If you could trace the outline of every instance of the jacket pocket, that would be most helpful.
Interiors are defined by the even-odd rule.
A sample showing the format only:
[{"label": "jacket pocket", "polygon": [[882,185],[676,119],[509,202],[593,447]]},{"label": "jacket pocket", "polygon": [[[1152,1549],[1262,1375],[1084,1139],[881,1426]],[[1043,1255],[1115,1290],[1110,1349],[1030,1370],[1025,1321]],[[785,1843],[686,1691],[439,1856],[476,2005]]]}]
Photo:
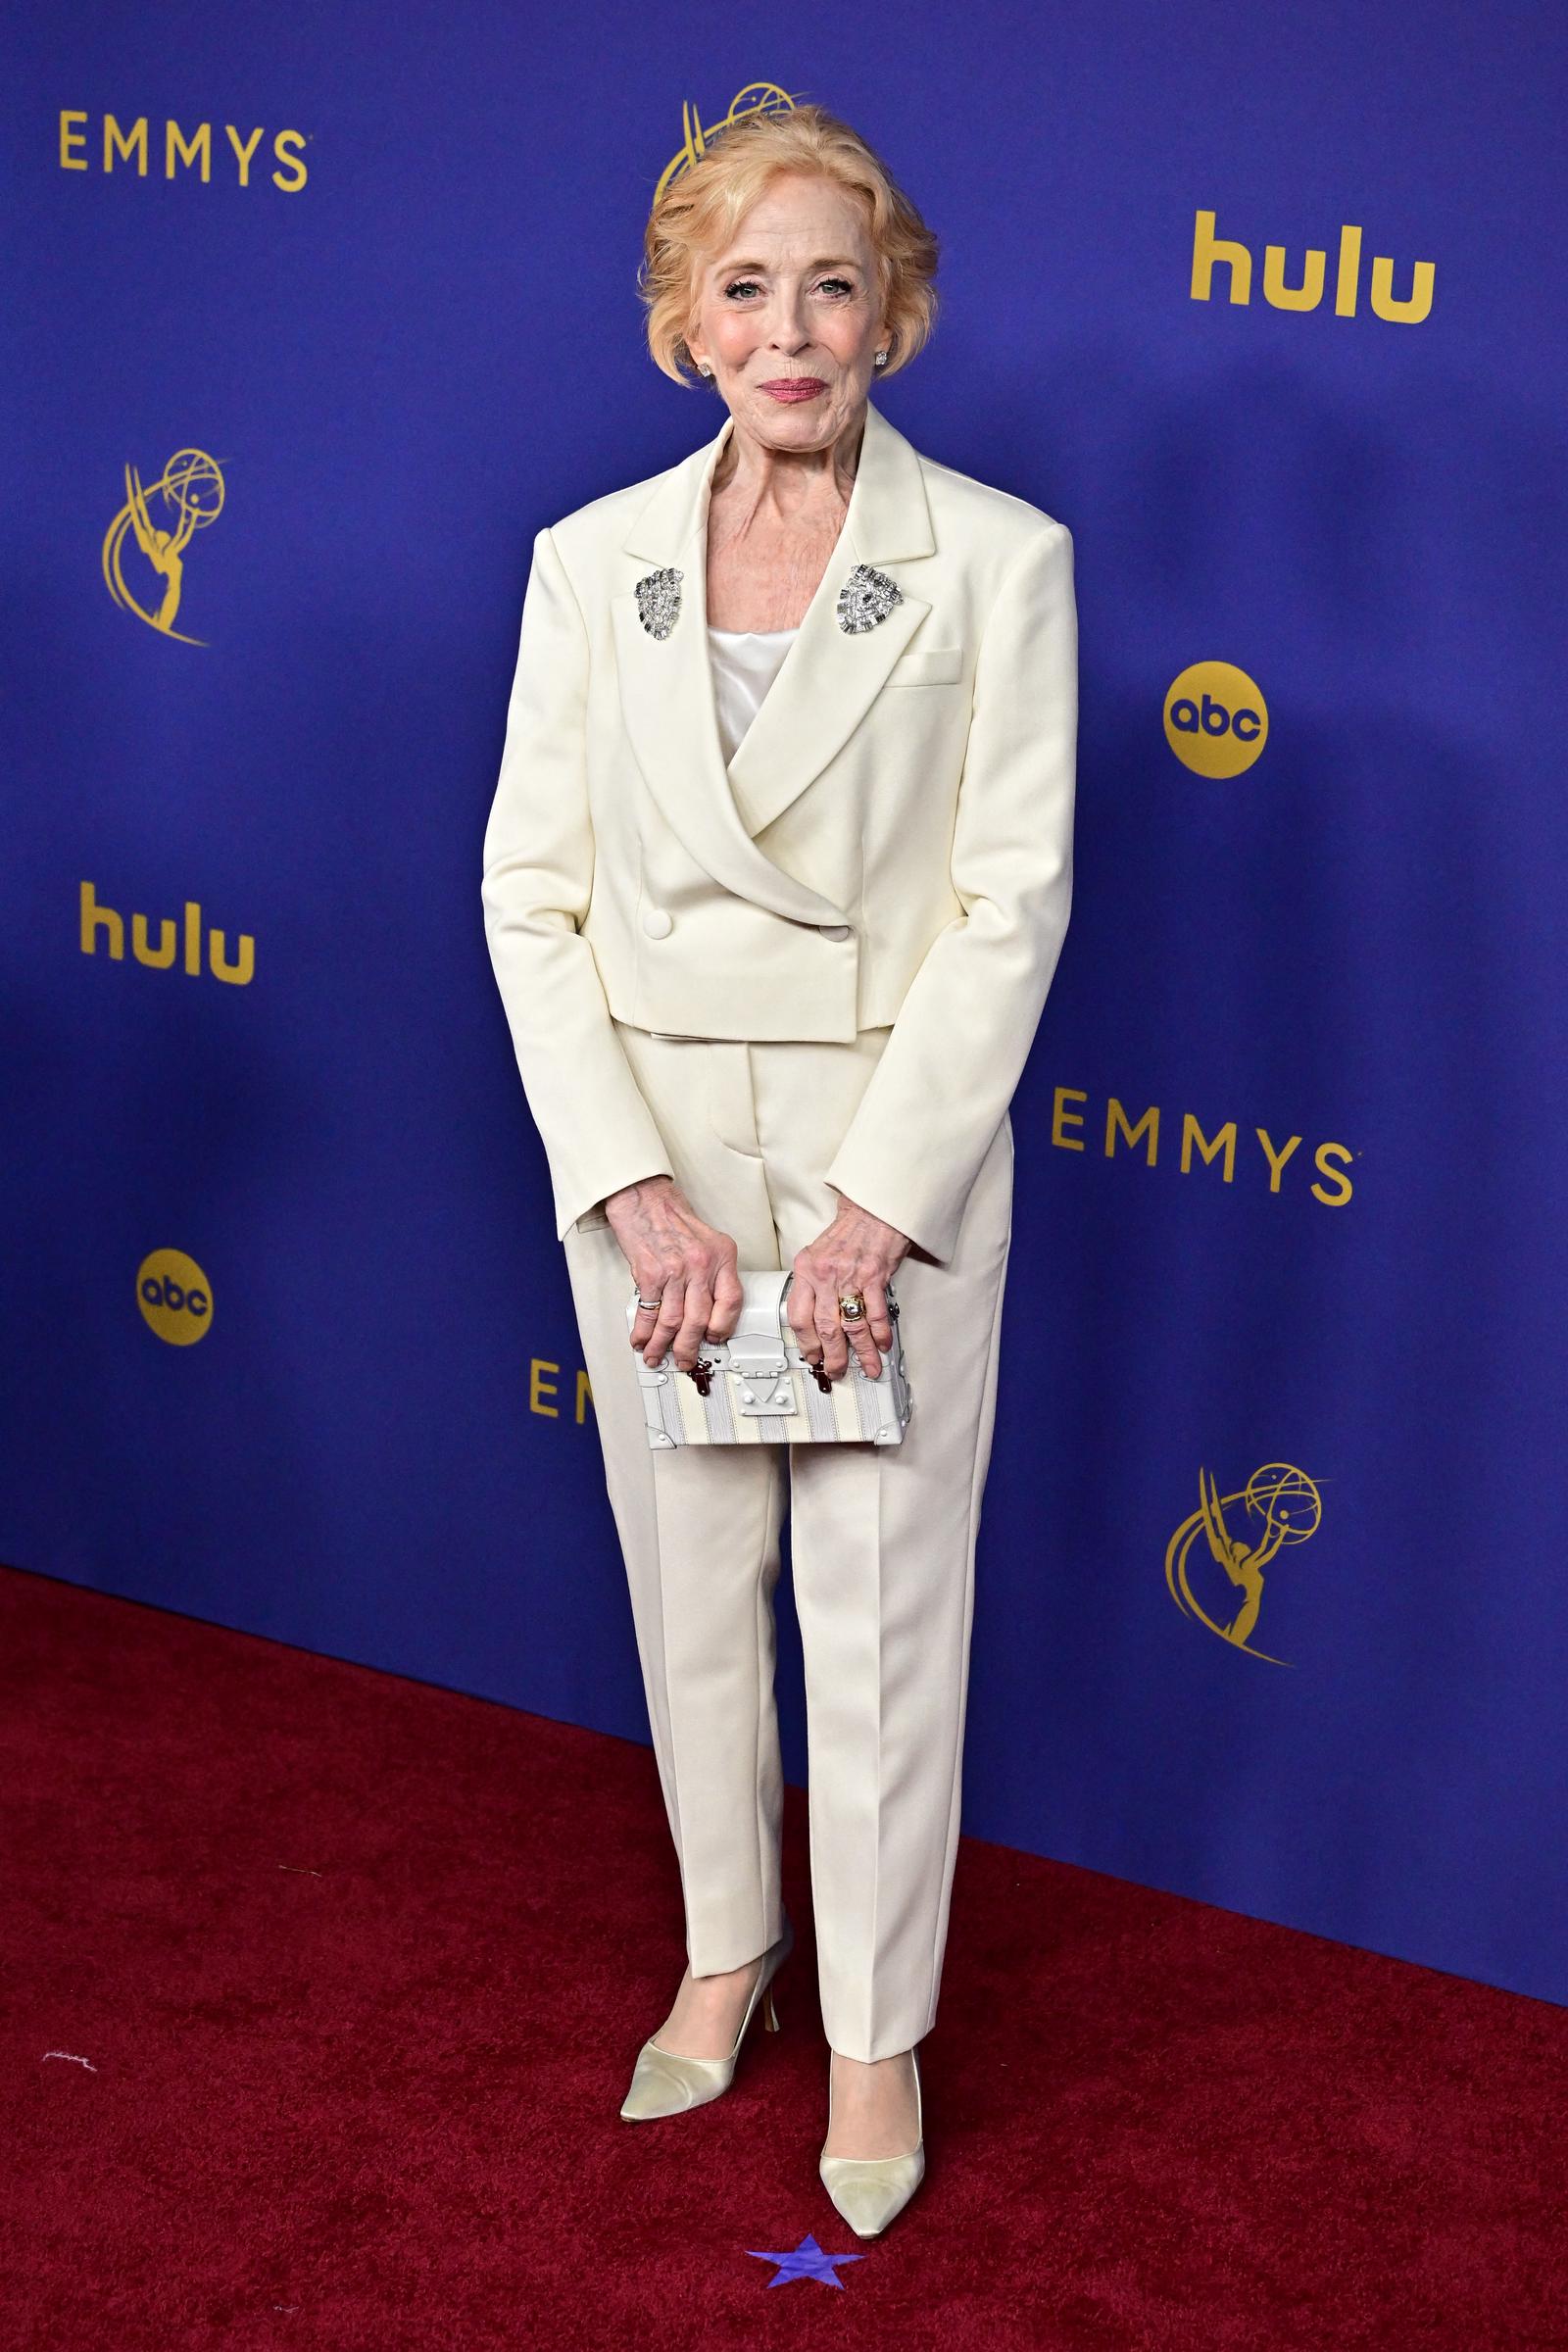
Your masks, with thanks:
[{"label": "jacket pocket", "polygon": [[910,652],[896,661],[886,682],[893,686],[918,686],[956,682],[962,677],[962,648],[953,647]]}]

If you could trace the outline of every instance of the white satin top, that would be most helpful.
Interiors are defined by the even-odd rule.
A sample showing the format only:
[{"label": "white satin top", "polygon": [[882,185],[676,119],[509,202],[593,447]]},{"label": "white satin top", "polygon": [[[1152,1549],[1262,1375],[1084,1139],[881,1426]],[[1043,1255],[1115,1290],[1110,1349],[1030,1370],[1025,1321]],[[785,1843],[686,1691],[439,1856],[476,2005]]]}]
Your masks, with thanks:
[{"label": "white satin top", "polygon": [[798,633],[796,628],[767,632],[725,631],[710,624],[708,630],[716,710],[726,763],[731,760]]}]

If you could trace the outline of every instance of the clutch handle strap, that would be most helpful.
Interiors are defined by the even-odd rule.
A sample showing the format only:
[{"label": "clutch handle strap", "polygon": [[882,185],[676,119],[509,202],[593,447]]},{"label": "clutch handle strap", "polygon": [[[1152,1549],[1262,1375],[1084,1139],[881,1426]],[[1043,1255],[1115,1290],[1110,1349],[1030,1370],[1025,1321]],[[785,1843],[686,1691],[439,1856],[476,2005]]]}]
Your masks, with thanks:
[{"label": "clutch handle strap", "polygon": [[784,1334],[784,1300],[794,1274],[789,1269],[750,1271],[742,1275],[743,1304],[738,1323],[727,1344],[727,1359],[732,1369],[740,1374],[760,1379],[782,1374],[788,1366]]}]

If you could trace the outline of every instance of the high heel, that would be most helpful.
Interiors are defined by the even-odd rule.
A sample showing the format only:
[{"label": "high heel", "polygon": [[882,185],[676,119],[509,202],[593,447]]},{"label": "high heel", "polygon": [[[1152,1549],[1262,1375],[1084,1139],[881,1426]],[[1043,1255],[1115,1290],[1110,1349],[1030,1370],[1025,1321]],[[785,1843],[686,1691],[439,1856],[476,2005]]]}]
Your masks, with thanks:
[{"label": "high heel", "polygon": [[781,1936],[765,1953],[730,2054],[713,2060],[662,2050],[651,2036],[639,2052],[627,2096],[619,2111],[623,2121],[651,2120],[704,2104],[723,2094],[731,2085],[741,2045],[760,2002],[765,2029],[776,2033],[779,2023],[771,1982],[794,1946],[794,1929],[786,1916]]},{"label": "high heel", "polygon": [[[924,2177],[923,2107],[917,2051],[911,2049],[917,2103],[917,2145],[911,2153],[897,2156],[859,2159],[826,2155],[825,2149],[819,2160],[819,2175],[838,2213],[858,2234],[865,2238],[879,2234],[906,2205]],[[832,2073],[830,2056],[829,2086],[829,2134],[832,2121]]]}]

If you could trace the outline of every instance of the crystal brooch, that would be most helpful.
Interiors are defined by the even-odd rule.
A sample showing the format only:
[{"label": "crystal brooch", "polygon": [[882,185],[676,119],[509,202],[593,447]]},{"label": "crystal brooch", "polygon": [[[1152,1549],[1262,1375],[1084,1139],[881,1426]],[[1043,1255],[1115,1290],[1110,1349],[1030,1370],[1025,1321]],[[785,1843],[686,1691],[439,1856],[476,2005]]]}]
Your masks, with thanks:
[{"label": "crystal brooch", "polygon": [[840,591],[837,609],[839,627],[847,633],[864,633],[885,619],[894,607],[903,601],[901,589],[888,575],[871,565],[861,563],[854,567]]},{"label": "crystal brooch", "polygon": [[682,573],[680,569],[666,566],[653,571],[637,581],[636,592],[640,621],[645,630],[656,639],[662,640],[668,637],[680,611]]}]

